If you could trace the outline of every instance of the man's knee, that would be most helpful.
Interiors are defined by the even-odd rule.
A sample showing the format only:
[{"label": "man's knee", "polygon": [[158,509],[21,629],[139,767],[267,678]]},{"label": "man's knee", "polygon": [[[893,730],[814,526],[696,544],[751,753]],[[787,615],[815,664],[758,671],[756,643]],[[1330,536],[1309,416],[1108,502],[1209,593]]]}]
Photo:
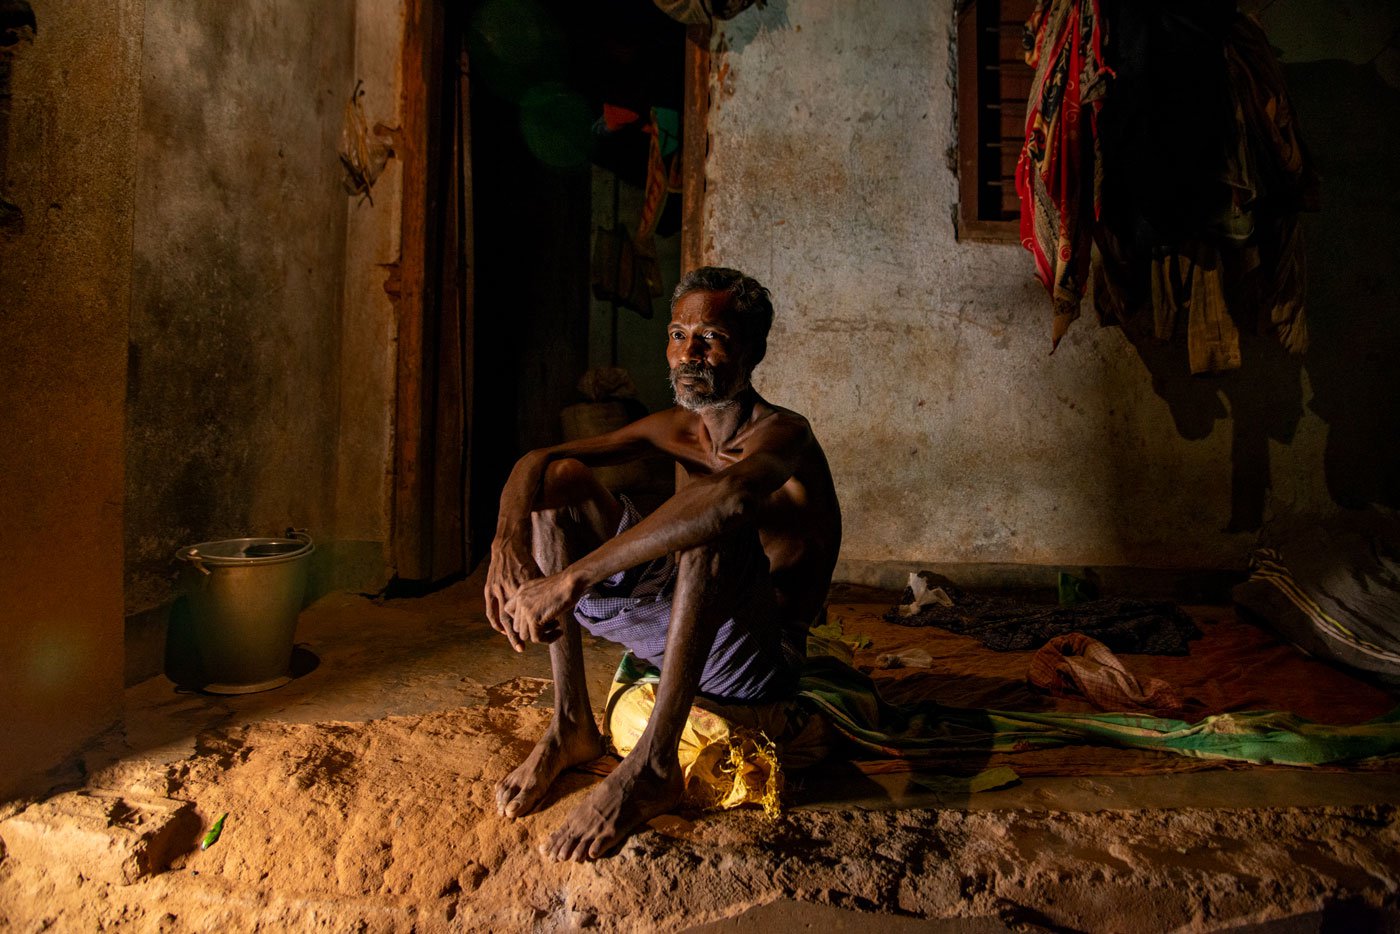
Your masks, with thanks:
[{"label": "man's knee", "polygon": [[563,530],[571,539],[581,535],[587,539],[586,548],[591,549],[613,534],[622,514],[622,506],[597,480],[590,469],[577,459],[564,459],[550,463],[545,471],[532,516],[532,523],[537,530],[553,528]]},{"label": "man's knee", "polygon": [[680,552],[678,556],[679,572],[693,582],[714,590],[733,589],[744,575],[750,554],[755,550],[762,551],[755,530],[745,529],[731,533],[713,541]]},{"label": "man's knee", "polygon": [[580,461],[573,459],[563,459],[552,462],[546,467],[536,502],[544,509],[557,509],[578,504],[590,498],[596,491],[598,484],[591,470]]}]

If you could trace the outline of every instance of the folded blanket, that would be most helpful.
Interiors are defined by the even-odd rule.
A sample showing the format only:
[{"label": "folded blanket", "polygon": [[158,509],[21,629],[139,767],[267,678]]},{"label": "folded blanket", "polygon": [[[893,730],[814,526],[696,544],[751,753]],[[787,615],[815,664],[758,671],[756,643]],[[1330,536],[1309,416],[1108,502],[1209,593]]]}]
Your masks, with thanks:
[{"label": "folded blanket", "polygon": [[1234,588],[1235,603],[1259,617],[1305,652],[1365,672],[1391,685],[1400,685],[1400,513],[1374,506],[1368,510],[1343,513],[1326,522],[1298,526],[1276,537],[1273,547],[1259,547],[1252,557],[1252,578]]}]

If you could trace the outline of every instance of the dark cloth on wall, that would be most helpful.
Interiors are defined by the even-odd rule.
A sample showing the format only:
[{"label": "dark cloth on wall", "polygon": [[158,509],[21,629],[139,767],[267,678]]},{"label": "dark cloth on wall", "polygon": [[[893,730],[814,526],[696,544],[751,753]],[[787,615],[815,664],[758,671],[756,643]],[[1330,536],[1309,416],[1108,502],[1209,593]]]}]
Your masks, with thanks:
[{"label": "dark cloth on wall", "polygon": [[1114,72],[1104,91],[1104,101],[1099,123],[1103,153],[1102,226],[1111,231],[1128,254],[1149,259],[1153,250],[1198,237],[1220,205],[1225,190],[1221,180],[1225,129],[1230,119],[1224,48],[1234,14],[1233,4],[1209,0],[1104,0],[1105,57]]},{"label": "dark cloth on wall", "polygon": [[[1152,4],[1121,4],[1115,24],[1135,43],[1112,52],[1125,54],[1117,81],[1107,94],[1104,117],[1105,213],[1096,241],[1095,304],[1102,321],[1120,323],[1138,336],[1167,341],[1184,335],[1192,374],[1227,372],[1241,366],[1240,333],[1245,330],[1276,337],[1290,352],[1302,352],[1308,346],[1304,309],[1305,270],[1302,233],[1296,212],[1318,208],[1317,180],[1307,160],[1280,69],[1261,27],[1250,17],[1213,7],[1165,9]],[[1147,184],[1139,169],[1145,151],[1162,171]],[[1183,75],[1180,60],[1200,62]]]},{"label": "dark cloth on wall", "polygon": [[662,292],[662,276],[654,248],[647,252],[639,248],[637,240],[628,233],[625,227],[618,225],[612,228],[595,228],[592,255],[591,285],[594,297],[601,301],[612,301],[623,307],[629,308],[648,320],[653,316],[653,302]]},{"label": "dark cloth on wall", "polygon": [[1244,304],[1258,332],[1276,336],[1290,352],[1301,353],[1308,345],[1304,314],[1305,260],[1298,212],[1320,210],[1319,181],[1303,145],[1281,68],[1261,26],[1251,16],[1237,15],[1225,51],[1235,106],[1234,141],[1227,164],[1232,192],[1231,216],[1248,215],[1251,236],[1240,244],[1244,254],[1241,274]]},{"label": "dark cloth on wall", "polygon": [[1037,649],[1056,637],[1080,632],[1106,645],[1111,652],[1174,655],[1186,655],[1189,641],[1201,635],[1196,625],[1181,609],[1171,602],[1121,598],[1103,598],[1068,606],[1035,604],[1014,597],[961,594],[953,606],[932,604],[907,617],[894,608],[883,615],[886,621],[906,626],[935,626],[959,634],[972,636],[995,651],[1027,651]]}]

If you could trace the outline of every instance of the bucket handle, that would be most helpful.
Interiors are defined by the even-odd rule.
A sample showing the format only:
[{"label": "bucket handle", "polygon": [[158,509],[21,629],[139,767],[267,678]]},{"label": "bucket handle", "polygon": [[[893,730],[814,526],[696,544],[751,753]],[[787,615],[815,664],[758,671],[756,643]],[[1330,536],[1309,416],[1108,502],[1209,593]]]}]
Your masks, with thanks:
[{"label": "bucket handle", "polygon": [[310,545],[312,540],[308,530],[304,528],[296,528],[289,526],[286,529],[284,538],[292,538]]},{"label": "bucket handle", "polygon": [[213,574],[204,564],[201,556],[196,548],[192,548],[187,552],[179,557],[190,562],[199,572],[205,576]]}]

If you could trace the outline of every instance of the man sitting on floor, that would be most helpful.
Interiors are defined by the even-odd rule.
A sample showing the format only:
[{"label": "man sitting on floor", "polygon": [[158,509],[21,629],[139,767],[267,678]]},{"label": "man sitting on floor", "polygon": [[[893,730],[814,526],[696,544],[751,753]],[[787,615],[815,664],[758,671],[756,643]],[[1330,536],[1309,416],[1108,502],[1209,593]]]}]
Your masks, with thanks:
[{"label": "man sitting on floor", "polygon": [[[809,626],[824,606],[841,539],[840,510],[826,457],[804,417],[763,400],[749,382],[764,353],[773,312],[767,289],[736,270],[707,266],[687,274],[674,292],[666,354],[677,405],[605,435],[532,451],[518,461],[503,490],[486,591],[487,618],[520,652],[524,642],[548,643],[556,689],[554,719],[527,759],[497,786],[497,804],[503,816],[518,817],[533,811],[562,770],[598,758],[606,750],[591,711],[583,670],[580,624],[596,635],[617,642],[661,670],[655,709],[637,746],[540,848],[553,859],[595,859],[615,848],[637,826],[677,805],[683,789],[676,747],[696,693],[724,704],[758,704],[782,700],[795,690]],[[660,453],[675,459],[688,477],[675,494],[644,519],[626,499],[616,500],[587,469]]]}]

